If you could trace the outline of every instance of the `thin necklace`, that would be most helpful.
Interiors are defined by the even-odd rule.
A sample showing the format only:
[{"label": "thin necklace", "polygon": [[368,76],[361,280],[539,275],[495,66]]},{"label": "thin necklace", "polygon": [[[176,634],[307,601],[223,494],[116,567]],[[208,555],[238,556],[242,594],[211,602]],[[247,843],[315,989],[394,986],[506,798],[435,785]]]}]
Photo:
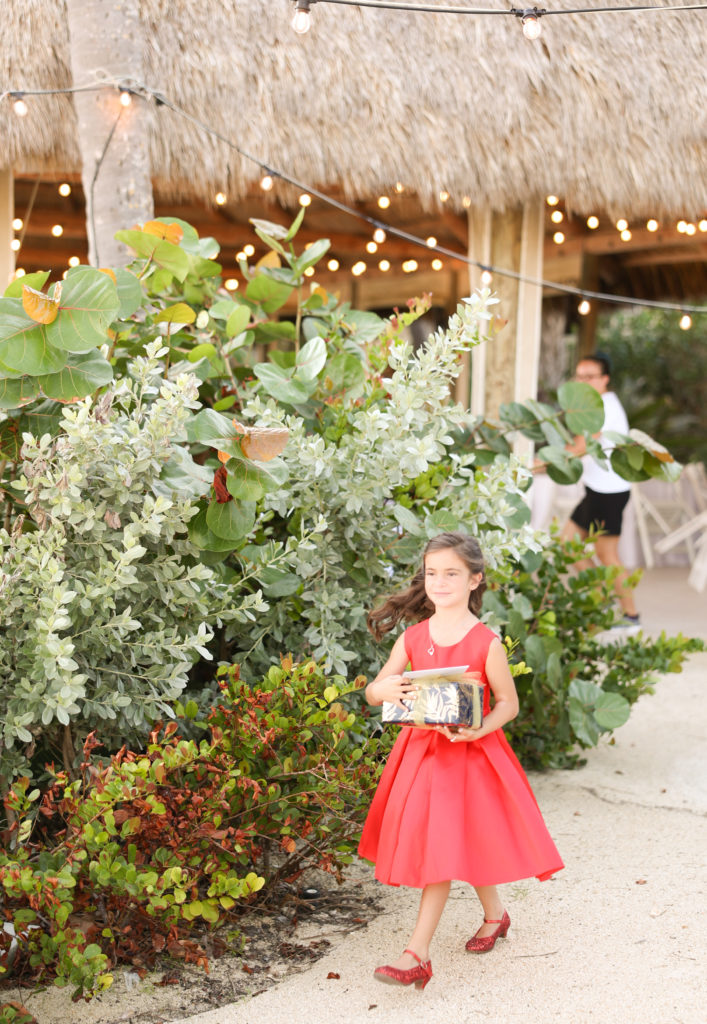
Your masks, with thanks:
[{"label": "thin necklace", "polygon": [[428,634],[430,638],[430,645],[427,650],[427,653],[431,656],[433,656],[435,652],[435,644],[433,639],[431,635],[431,631],[429,625],[429,619],[428,622]]}]

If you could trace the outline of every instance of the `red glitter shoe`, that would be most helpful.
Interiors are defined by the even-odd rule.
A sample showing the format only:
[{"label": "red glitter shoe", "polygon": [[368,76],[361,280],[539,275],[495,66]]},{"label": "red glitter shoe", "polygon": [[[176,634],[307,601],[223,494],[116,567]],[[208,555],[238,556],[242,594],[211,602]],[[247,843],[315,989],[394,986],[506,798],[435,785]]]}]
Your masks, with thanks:
[{"label": "red glitter shoe", "polygon": [[430,959],[424,962],[413,950],[407,949],[403,952],[410,954],[416,960],[418,965],[410,969],[401,969],[390,966],[381,966],[374,971],[374,976],[377,980],[387,984],[396,984],[404,986],[414,984],[417,989],[423,990],[433,975]]},{"label": "red glitter shoe", "polygon": [[482,937],[476,935],[468,940],[465,947],[467,951],[478,953],[484,953],[492,950],[498,938],[506,936],[510,926],[510,919],[508,914],[505,910],[500,920],[494,920],[484,919],[484,923],[494,923],[498,925],[496,929],[491,935]]}]

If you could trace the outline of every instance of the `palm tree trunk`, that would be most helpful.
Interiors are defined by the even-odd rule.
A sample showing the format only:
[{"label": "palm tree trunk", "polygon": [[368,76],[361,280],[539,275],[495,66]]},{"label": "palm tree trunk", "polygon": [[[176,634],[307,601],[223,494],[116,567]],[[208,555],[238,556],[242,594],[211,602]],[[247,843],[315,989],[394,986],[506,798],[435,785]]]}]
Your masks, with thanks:
[{"label": "palm tree trunk", "polygon": [[[150,219],[154,214],[147,129],[152,116],[150,101],[133,95],[130,106],[121,105],[119,90],[112,85],[100,90],[74,93],[74,102],[77,115],[89,245],[89,260],[92,265],[122,266],[132,258],[127,248],[113,239],[115,232]],[[142,82],[143,77],[143,33],[138,0],[67,0],[72,74],[75,87],[91,85],[102,80]]]}]

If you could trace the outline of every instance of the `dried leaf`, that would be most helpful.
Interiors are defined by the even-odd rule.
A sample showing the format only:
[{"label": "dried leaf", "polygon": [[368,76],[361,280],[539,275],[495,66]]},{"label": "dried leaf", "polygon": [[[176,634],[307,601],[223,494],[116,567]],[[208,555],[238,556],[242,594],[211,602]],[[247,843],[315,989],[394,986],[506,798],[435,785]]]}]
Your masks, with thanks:
[{"label": "dried leaf", "polygon": [[282,265],[280,257],[276,251],[271,250],[262,257],[256,264],[256,268],[264,268],[268,267],[273,268],[278,268]]},{"label": "dried leaf", "polygon": [[100,272],[105,274],[109,276],[113,281],[113,282],[117,284],[117,278],[116,274],[114,270],[110,268],[98,268]]},{"label": "dried leaf", "polygon": [[213,482],[213,486],[215,494],[216,500],[219,504],[224,504],[234,499],[228,490],[227,485],[227,471],[223,465],[216,470]]},{"label": "dried leaf", "polygon": [[221,463],[227,463],[231,456],[227,453],[219,450],[217,453],[218,458]]},{"label": "dried leaf", "polygon": [[114,529],[118,529],[122,526],[119,514],[110,510],[107,510],[104,516],[104,520],[108,526]]},{"label": "dried leaf", "polygon": [[340,978],[340,974],[336,972],[330,971],[327,975],[327,979],[332,979],[339,980]]},{"label": "dried leaf", "polygon": [[145,223],[142,228],[145,233],[150,234],[174,244],[178,244],[183,239],[183,230],[180,225],[174,223],[166,224],[156,220],[152,220]]},{"label": "dried leaf", "polygon": [[245,428],[245,433],[240,443],[243,454],[250,459],[260,461],[269,461],[281,453],[286,446],[289,436],[289,431],[284,428]]},{"label": "dried leaf", "polygon": [[24,310],[33,321],[44,325],[48,325],[54,322],[58,316],[61,293],[61,283],[56,286],[53,298],[26,285],[22,289],[22,302]]}]

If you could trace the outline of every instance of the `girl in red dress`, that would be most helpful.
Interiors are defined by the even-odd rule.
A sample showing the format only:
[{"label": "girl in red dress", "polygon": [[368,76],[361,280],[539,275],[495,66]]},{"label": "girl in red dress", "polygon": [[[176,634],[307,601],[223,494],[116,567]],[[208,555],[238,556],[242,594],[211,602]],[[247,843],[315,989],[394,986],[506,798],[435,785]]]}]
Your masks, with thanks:
[{"label": "girl in red dress", "polygon": [[415,682],[402,675],[408,664],[415,670],[466,665],[484,686],[483,723],[480,728],[403,727],[389,756],[363,830],[358,854],[376,864],[376,877],[384,884],[422,888],[417,922],[405,952],[393,963],[377,969],[374,976],[381,981],[424,988],[432,975],[429,948],[454,879],[472,883],[483,908],[484,924],[465,945],[469,952],[488,952],[508,931],[511,922],[495,885],[533,876],[545,880],[564,866],[545,825],[526,777],[501,728],[518,714],[518,699],[502,642],[478,619],[485,582],[483,558],[477,541],[464,533],[442,533],[428,542],[421,567],[407,590],[391,597],[369,615],[368,624],[377,640],[404,620],[416,622],[398,637],[383,668],[365,690],[370,705],[415,698]]}]

